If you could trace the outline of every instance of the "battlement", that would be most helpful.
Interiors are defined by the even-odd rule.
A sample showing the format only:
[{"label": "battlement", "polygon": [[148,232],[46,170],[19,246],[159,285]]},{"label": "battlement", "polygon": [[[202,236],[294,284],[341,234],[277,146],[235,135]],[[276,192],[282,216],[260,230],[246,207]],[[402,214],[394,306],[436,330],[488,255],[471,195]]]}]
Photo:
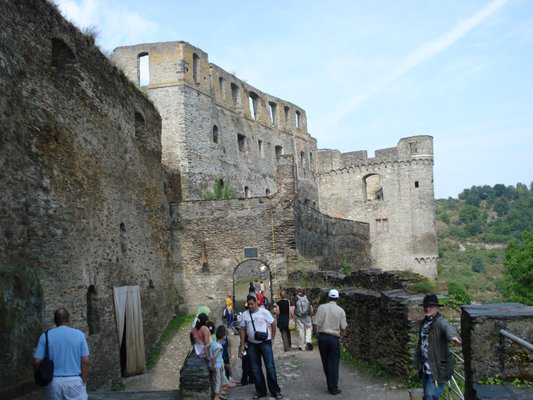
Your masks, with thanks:
[{"label": "battlement", "polygon": [[337,150],[321,149],[317,151],[317,175],[327,174],[337,170],[345,169],[356,166],[373,165],[384,163],[389,164],[392,162],[409,162],[419,160],[429,160],[431,165],[433,161],[433,137],[425,135],[413,136],[400,139],[396,147],[381,149],[375,151],[375,157],[368,157],[367,151],[358,151],[343,153]]}]

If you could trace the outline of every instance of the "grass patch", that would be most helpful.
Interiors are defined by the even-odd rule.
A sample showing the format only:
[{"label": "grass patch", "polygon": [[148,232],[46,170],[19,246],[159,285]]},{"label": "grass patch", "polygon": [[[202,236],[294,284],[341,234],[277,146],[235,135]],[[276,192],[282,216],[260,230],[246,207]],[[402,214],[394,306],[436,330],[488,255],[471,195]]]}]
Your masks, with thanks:
[{"label": "grass patch", "polygon": [[383,369],[378,366],[371,364],[368,362],[360,359],[352,355],[343,347],[341,347],[341,360],[347,364],[352,366],[365,373],[371,376],[378,377],[390,377],[390,375]]},{"label": "grass patch", "polygon": [[193,317],[191,314],[186,316],[177,316],[170,320],[165,330],[161,336],[155,347],[153,351],[150,355],[148,359],[147,365],[147,370],[153,369],[157,363],[161,355],[162,348],[174,335],[181,327],[191,322]]}]

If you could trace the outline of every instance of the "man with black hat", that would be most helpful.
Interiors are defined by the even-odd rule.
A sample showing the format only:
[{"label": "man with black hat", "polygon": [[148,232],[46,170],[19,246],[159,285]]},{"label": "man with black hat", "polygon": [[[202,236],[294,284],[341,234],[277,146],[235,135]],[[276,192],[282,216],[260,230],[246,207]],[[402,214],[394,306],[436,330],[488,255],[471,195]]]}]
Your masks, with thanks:
[{"label": "man with black hat", "polygon": [[443,316],[439,312],[439,306],[438,297],[434,294],[424,296],[423,303],[425,317],[421,324],[419,332],[419,340],[415,357],[415,365],[423,382],[424,400],[438,400],[444,388],[444,383],[450,379],[454,371],[453,359],[449,349],[449,343],[461,343],[456,331]]},{"label": "man with black hat", "polygon": [[315,316],[314,327],[317,334],[319,350],[323,367],[327,382],[328,392],[333,395],[339,395],[341,391],[338,387],[340,356],[340,337],[346,331],[347,325],[345,312],[337,303],[339,296],[339,292],[335,289],[331,289],[328,294],[328,303],[319,306]]}]

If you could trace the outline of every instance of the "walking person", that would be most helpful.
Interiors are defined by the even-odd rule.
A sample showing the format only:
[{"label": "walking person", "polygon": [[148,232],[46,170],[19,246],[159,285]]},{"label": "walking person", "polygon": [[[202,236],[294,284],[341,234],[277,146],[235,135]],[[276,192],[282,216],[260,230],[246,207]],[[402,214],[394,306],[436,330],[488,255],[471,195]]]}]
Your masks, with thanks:
[{"label": "walking person", "polygon": [[[87,400],[88,398],[86,387],[88,377],[89,361],[89,351],[86,339],[84,333],[79,330],[70,327],[70,313],[64,308],[58,308],[54,314],[54,322],[57,327],[47,331],[48,341],[48,349],[49,357],[54,363],[54,376],[52,382],[44,388],[43,397],[46,400]],[[45,357],[46,347],[46,333],[42,333],[40,337],[34,353],[33,365],[36,370],[41,362]]]},{"label": "walking person", "polygon": [[415,365],[423,382],[424,400],[438,400],[440,395],[443,391],[445,382],[451,378],[454,369],[453,358],[449,349],[449,343],[461,344],[456,330],[449,323],[439,312],[439,306],[438,298],[435,294],[425,295],[422,305],[424,308],[425,317],[420,326],[419,333],[419,340],[415,357]]},{"label": "walking person", "polygon": [[291,337],[291,333],[289,329],[290,309],[290,301],[286,297],[286,293],[283,289],[280,293],[280,300],[276,303],[278,311],[277,322],[277,326],[279,329],[282,339],[284,351],[290,351],[292,344]]},{"label": "walking person", "polygon": [[313,309],[311,304],[304,292],[302,288],[297,288],[294,307],[295,305],[294,312],[296,325],[299,335],[299,350],[311,350],[313,349],[311,341],[312,337],[312,323]]},{"label": "walking person", "polygon": [[[240,343],[239,350],[241,354],[245,351],[245,340],[249,341],[247,350],[250,360],[257,394],[252,398],[257,399],[267,396],[267,385],[271,395],[277,399],[282,399],[281,391],[278,384],[272,347],[272,343],[276,334],[276,323],[270,312],[264,308],[259,307],[257,299],[253,296],[249,295],[247,299],[249,310],[243,313],[240,323]],[[261,359],[263,360],[265,366],[267,378],[265,384],[265,379],[262,368]]]},{"label": "walking person", "polygon": [[314,327],[317,334],[319,350],[323,367],[324,373],[326,377],[328,392],[333,395],[337,395],[342,392],[338,387],[340,356],[340,337],[345,333],[347,326],[345,311],[337,304],[339,297],[339,292],[335,289],[331,289],[328,294],[328,298],[329,302],[319,306],[315,316]]}]

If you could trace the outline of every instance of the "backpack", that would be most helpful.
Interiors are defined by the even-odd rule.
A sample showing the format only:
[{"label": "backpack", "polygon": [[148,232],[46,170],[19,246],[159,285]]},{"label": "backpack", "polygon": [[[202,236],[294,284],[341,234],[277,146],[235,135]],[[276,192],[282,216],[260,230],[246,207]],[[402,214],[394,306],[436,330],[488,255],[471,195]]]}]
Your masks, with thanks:
[{"label": "backpack", "polygon": [[310,304],[308,299],[305,295],[304,297],[300,297],[297,299],[296,306],[296,315],[299,317],[304,317],[310,315]]}]

